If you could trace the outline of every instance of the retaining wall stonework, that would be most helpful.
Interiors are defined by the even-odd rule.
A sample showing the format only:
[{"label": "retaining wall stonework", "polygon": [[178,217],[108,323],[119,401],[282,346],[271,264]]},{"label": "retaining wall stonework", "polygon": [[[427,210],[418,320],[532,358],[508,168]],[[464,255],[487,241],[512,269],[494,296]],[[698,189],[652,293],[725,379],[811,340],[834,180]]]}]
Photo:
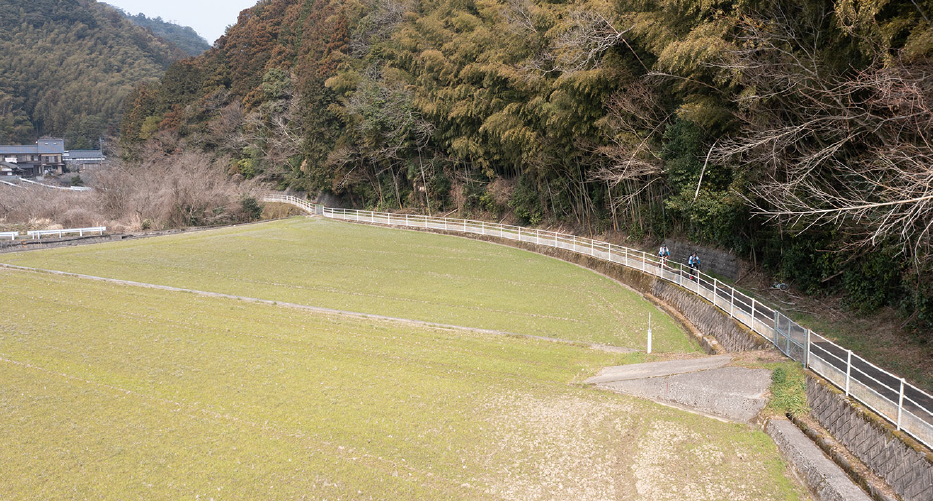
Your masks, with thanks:
[{"label": "retaining wall stonework", "polygon": [[11,252],[80,245],[107,242],[124,239],[124,235],[98,235],[94,236],[72,237],[59,238],[49,237],[42,239],[0,240],[0,253]]},{"label": "retaining wall stonework", "polygon": [[811,416],[815,419],[854,455],[886,482],[905,501],[933,501],[933,454],[922,452],[922,447],[913,448],[907,444],[913,442],[910,438],[899,436],[892,426],[851,403],[842,393],[811,375],[807,382],[807,397],[811,410]]},{"label": "retaining wall stonework", "polygon": [[739,275],[739,265],[735,256],[730,253],[716,249],[700,246],[690,243],[670,240],[664,241],[671,253],[671,262],[680,263],[686,266],[689,257],[692,252],[697,252],[699,259],[700,257],[702,271],[715,274],[729,279],[735,281]]}]

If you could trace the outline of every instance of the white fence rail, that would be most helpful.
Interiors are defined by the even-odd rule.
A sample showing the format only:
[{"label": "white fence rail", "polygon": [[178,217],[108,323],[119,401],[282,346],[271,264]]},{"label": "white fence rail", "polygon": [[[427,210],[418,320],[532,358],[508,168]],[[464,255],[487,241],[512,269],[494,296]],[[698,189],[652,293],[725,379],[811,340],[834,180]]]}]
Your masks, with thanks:
[{"label": "white fence rail", "polygon": [[10,240],[14,240],[19,234],[19,232],[0,232],[0,239],[5,239],[9,238]]},{"label": "white fence rail", "polygon": [[[588,238],[523,227],[469,220],[434,217],[419,215],[382,213],[324,207],[299,200],[309,212],[340,220],[478,234],[564,249],[626,266],[674,283],[702,297],[772,343],[786,355],[819,374],[854,398],[927,446],[933,449],[933,397],[904,380],[878,367],[791,320],[780,312],[762,304],[753,297],[721,282],[716,278],[695,270],[690,270],[679,263],[661,264],[656,257],[645,252]],[[294,202],[266,197],[266,201],[279,201],[299,205]]]},{"label": "white fence rail", "polygon": [[297,197],[289,195],[271,194],[263,197],[263,202],[278,203],[285,203],[293,205],[312,214],[321,215],[323,214],[323,205],[311,203]]},{"label": "white fence rail", "polygon": [[40,239],[44,236],[57,236],[60,238],[66,235],[72,235],[76,234],[80,236],[84,236],[84,234],[91,234],[95,233],[102,235],[106,231],[106,227],[92,227],[88,228],[78,228],[54,230],[42,230],[28,231],[26,235],[34,239]]}]

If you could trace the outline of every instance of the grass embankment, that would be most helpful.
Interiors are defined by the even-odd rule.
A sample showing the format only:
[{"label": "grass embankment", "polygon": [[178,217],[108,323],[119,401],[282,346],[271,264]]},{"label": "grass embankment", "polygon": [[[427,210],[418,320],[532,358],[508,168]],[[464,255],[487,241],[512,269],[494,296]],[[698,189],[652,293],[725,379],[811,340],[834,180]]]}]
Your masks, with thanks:
[{"label": "grass embankment", "polygon": [[519,249],[436,234],[395,230],[319,219],[298,218],[268,223],[131,241],[2,255],[0,261],[13,264],[344,310],[610,345],[644,350],[648,313],[652,312],[654,350],[661,352],[700,351],[696,343],[689,339],[668,315],[617,283],[576,266]]},{"label": "grass embankment", "polygon": [[35,272],[0,270],[0,291],[7,313],[0,321],[0,498],[180,499],[539,499],[795,499],[805,497],[790,480],[774,444],[761,432],[574,384],[604,366],[625,363],[626,356],[546,341],[317,314],[291,308],[136,287]]}]

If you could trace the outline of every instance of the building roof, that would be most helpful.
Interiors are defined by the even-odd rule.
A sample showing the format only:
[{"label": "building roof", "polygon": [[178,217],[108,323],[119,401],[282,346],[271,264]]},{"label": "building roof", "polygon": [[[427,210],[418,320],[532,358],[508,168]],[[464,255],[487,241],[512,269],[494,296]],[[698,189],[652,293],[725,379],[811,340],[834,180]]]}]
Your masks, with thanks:
[{"label": "building roof", "polygon": [[64,153],[64,159],[73,161],[80,160],[106,160],[106,159],[101,150],[69,150]]},{"label": "building roof", "polygon": [[37,142],[39,153],[42,154],[62,154],[65,152],[64,145],[64,139],[56,138],[42,138]]},{"label": "building roof", "polygon": [[0,145],[0,156],[5,155],[32,154],[38,154],[38,149],[36,145]]},{"label": "building roof", "polygon": [[64,139],[56,138],[43,138],[38,140],[36,144],[30,145],[0,145],[0,156],[5,155],[40,154],[50,155],[51,154],[62,154],[65,152],[64,147]]}]

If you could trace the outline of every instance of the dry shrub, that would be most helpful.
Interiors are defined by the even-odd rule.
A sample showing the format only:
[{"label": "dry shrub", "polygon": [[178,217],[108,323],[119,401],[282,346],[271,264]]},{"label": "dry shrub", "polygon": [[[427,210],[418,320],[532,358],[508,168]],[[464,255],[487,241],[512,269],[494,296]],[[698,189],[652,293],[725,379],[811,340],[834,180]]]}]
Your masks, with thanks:
[{"label": "dry shrub", "polygon": [[516,181],[513,179],[505,179],[501,177],[497,178],[487,186],[487,191],[493,198],[495,204],[501,207],[507,207],[510,199],[515,189]]},{"label": "dry shrub", "polygon": [[21,231],[45,229],[59,229],[65,227],[82,227],[103,225],[106,220],[95,209],[96,201],[94,195],[88,192],[76,192],[38,187],[15,187],[3,184],[0,188],[0,228],[4,231]]},{"label": "dry shrub", "polygon": [[250,182],[238,183],[228,177],[225,171],[226,159],[217,159],[202,153],[187,152],[171,156],[154,156],[137,165],[116,165],[105,174],[93,180],[103,211],[112,219],[127,227],[144,229],[227,224],[246,221],[253,217],[244,208],[243,199],[258,194],[258,186]]},{"label": "dry shrub", "polygon": [[259,186],[250,182],[236,182],[227,176],[225,167],[227,159],[217,159],[205,154],[186,152],[170,156],[152,155],[139,164],[131,165],[114,160],[110,167],[82,174],[86,183],[93,191],[75,192],[34,187],[13,187],[0,184],[0,226],[21,230],[58,225],[65,227],[106,226],[115,231],[128,231],[237,223],[251,220],[257,216],[244,201],[249,198],[258,199]]}]

